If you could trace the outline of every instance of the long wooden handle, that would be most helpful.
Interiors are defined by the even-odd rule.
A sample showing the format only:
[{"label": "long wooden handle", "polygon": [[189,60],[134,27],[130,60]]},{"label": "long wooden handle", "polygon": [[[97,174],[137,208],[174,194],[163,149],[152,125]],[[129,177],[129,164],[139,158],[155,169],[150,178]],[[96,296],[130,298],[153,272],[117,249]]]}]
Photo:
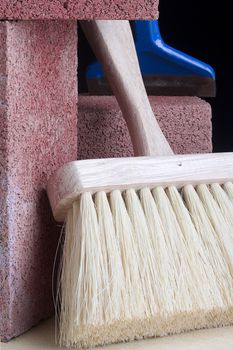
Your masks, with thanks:
[{"label": "long wooden handle", "polygon": [[134,149],[135,155],[140,156],[146,156],[169,155],[173,154],[171,149],[158,124],[150,105],[141,75],[131,29],[128,21],[122,20],[113,21],[109,20],[96,20],[94,21],[81,21],[82,28],[93,50],[104,69],[107,77],[121,109],[129,130]]}]

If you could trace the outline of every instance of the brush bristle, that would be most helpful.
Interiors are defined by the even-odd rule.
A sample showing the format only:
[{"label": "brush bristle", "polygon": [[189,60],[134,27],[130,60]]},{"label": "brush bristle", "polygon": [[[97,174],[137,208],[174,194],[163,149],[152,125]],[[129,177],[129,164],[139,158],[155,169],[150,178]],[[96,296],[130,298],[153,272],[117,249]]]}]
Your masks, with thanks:
[{"label": "brush bristle", "polygon": [[229,182],[228,182],[226,183],[225,183],[223,187],[226,193],[229,197],[232,202],[233,200],[233,183]]},{"label": "brush bristle", "polygon": [[59,344],[65,346],[86,347],[181,332],[185,330],[229,324],[233,323],[233,186],[231,182],[221,186],[217,184],[192,186],[188,185],[178,191],[173,185],[165,189],[158,187],[151,190],[147,188],[136,191],[132,189],[121,192],[116,190],[108,194],[101,192],[95,194],[87,193],[81,194],[67,214],[65,238],[60,279],[60,288],[61,300],[59,322]]}]

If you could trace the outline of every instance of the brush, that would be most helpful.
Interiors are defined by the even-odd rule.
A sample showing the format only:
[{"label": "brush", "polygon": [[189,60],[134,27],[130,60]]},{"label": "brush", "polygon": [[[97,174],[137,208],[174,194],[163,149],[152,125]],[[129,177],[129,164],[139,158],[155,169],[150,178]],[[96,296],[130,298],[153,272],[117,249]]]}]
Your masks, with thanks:
[{"label": "brush", "polygon": [[60,303],[58,344],[81,348],[182,332],[187,330],[231,324],[233,320],[233,247],[233,153],[220,154],[174,155],[159,127],[150,106],[141,77],[131,32],[128,21],[83,21],[82,25],[86,35],[104,68],[127,123],[137,157],[74,161],[63,166],[49,179],[47,190],[54,217],[59,222],[65,222],[65,236],[61,266],[59,297]]}]

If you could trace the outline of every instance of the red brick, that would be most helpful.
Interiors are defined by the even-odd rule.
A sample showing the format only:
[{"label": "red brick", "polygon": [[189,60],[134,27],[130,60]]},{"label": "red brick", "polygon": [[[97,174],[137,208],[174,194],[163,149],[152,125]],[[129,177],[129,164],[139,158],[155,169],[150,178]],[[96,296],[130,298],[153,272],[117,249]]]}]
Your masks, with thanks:
[{"label": "red brick", "polygon": [[0,19],[95,19],[149,19],[158,18],[158,0],[92,0],[32,0],[1,0],[0,5]]},{"label": "red brick", "polygon": [[0,72],[0,128],[1,132],[0,143],[0,285],[0,338],[4,341],[25,331],[40,320],[49,316],[53,311],[51,292],[51,279],[54,255],[58,236],[60,230],[52,219],[49,205],[46,195],[45,188],[48,177],[61,165],[76,158],[77,152],[77,37],[75,21],[17,21],[17,22],[0,22],[0,55],[1,59]]},{"label": "red brick", "polygon": [[[83,159],[107,157],[120,157],[133,155],[133,150],[128,131],[117,103],[114,97],[90,96],[79,96],[78,139],[78,158]],[[155,96],[149,98],[155,114],[163,131],[171,145],[175,153],[203,153],[212,151],[211,107],[208,103],[201,99],[196,97],[161,97]]]}]

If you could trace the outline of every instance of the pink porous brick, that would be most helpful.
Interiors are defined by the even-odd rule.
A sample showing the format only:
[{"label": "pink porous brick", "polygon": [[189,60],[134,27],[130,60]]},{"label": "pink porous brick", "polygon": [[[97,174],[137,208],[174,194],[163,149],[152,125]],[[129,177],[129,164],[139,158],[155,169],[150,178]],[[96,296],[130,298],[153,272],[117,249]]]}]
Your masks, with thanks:
[{"label": "pink porous brick", "polygon": [[[107,157],[116,157],[133,156],[133,151],[132,145],[126,125],[115,98],[110,96],[106,97],[98,96],[79,96],[78,142],[78,158],[83,159]],[[175,153],[204,153],[212,151],[211,107],[208,103],[201,99],[196,97],[163,97],[155,96],[150,98],[151,105],[161,127],[171,146]]]},{"label": "pink porous brick", "polygon": [[154,19],[158,18],[158,0],[87,0],[11,0],[0,0],[0,19],[89,19]]},{"label": "pink porous brick", "polygon": [[[9,22],[0,22],[0,340],[6,341],[30,328],[44,318],[48,317],[53,311],[51,284],[52,269],[57,240],[60,230],[57,224],[53,221],[45,189],[48,177],[61,165],[76,158],[77,152],[77,37],[75,21],[21,21]],[[1,1],[1,10],[6,2]]]}]

